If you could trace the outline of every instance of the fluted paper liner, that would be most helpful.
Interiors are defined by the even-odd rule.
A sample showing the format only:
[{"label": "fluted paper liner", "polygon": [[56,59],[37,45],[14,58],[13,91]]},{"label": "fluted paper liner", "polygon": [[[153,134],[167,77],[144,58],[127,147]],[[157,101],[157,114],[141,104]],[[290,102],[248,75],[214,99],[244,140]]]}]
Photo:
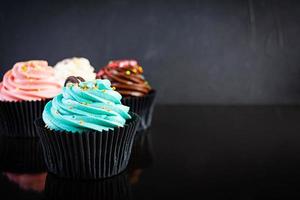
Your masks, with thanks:
[{"label": "fluted paper liner", "polygon": [[128,181],[127,174],[122,173],[121,175],[115,176],[111,178],[94,181],[82,181],[59,178],[52,174],[48,174],[46,181],[45,190],[44,194],[45,194],[46,199],[53,199],[57,200],[61,199],[63,200],[67,199],[78,200],[91,200],[95,199],[104,200],[122,200],[131,199],[131,193],[130,186]]},{"label": "fluted paper liner", "polygon": [[77,179],[96,179],[110,177],[120,173],[127,167],[131,152],[133,142],[139,121],[139,117],[135,113],[130,113],[132,119],[128,120],[124,127],[114,128],[113,130],[98,132],[100,131],[94,131],[79,133],[74,133],[63,131],[57,131],[51,130],[45,127],[45,124],[42,119],[36,120],[36,125],[38,128],[43,148],[44,156],[48,171],[60,177],[63,177]]},{"label": "fluted paper liner", "polygon": [[1,136],[0,157],[0,168],[2,171],[20,173],[37,173],[46,171],[46,167],[44,161],[42,148],[38,138],[13,138],[9,137]]},{"label": "fluted paper liner", "polygon": [[1,129],[0,134],[12,137],[21,137],[25,138],[32,137],[38,137],[36,128],[34,124],[35,120],[41,117],[44,107],[49,100],[44,100],[40,101],[26,101],[16,102],[0,101],[0,127]]},{"label": "fluted paper liner", "polygon": [[138,131],[144,130],[150,127],[151,125],[153,112],[155,103],[156,91],[154,90],[150,91],[147,95],[140,97],[128,97],[122,98],[122,104],[123,104],[130,107],[130,111],[139,115],[141,119],[140,126],[139,124]]}]

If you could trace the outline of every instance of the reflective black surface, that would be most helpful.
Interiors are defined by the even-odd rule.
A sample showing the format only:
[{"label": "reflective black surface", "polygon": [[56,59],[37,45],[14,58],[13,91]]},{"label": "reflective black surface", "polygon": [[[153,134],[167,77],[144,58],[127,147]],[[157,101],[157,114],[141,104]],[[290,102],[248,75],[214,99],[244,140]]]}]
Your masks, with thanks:
[{"label": "reflective black surface", "polygon": [[[193,199],[254,199],[288,199],[300,197],[300,106],[158,106],[155,111],[152,130],[138,134],[133,149],[131,162],[127,170],[120,175],[109,179],[94,181],[75,181],[57,178],[53,175],[46,175],[43,165],[18,151],[9,150],[7,140],[1,138],[0,164],[2,172],[0,178],[0,199],[120,199]],[[30,162],[26,162],[23,158],[28,158]]]}]

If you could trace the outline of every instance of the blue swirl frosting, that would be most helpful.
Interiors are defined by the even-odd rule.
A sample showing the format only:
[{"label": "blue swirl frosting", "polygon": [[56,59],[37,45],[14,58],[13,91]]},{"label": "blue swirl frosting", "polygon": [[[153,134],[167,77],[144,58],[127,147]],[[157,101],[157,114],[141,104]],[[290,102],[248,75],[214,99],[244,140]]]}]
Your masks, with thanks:
[{"label": "blue swirl frosting", "polygon": [[116,127],[123,127],[127,120],[131,118],[129,114],[129,107],[122,105],[121,100],[122,96],[111,88],[111,84],[109,80],[105,80],[98,79],[93,81],[81,82],[78,84],[68,84],[63,89],[62,93],[57,96],[52,100],[47,103],[44,109],[42,117],[47,127],[52,130],[58,130],[72,132],[80,132],[92,130],[100,131],[112,129]]}]

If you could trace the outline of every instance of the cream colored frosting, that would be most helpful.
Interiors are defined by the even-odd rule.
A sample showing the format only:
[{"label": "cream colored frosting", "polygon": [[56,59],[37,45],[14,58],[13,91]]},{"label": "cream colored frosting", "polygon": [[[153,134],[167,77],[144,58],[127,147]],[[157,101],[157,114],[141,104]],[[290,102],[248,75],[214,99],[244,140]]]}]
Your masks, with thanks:
[{"label": "cream colored frosting", "polygon": [[80,76],[86,80],[87,81],[95,80],[96,76],[94,72],[94,68],[90,63],[88,59],[80,57],[75,57],[71,58],[68,58],[63,60],[59,62],[54,66],[55,72],[56,77],[59,79],[61,84],[64,84],[65,80],[70,76]]}]

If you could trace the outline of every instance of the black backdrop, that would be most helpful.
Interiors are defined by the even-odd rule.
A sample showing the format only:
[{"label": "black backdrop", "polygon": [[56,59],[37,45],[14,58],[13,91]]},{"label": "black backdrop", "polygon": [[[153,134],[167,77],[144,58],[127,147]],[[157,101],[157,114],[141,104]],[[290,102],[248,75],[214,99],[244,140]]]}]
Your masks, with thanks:
[{"label": "black backdrop", "polygon": [[145,76],[154,87],[159,90],[159,103],[184,104],[194,103],[211,104],[291,104],[300,102],[300,38],[300,1],[259,0],[237,1],[230,0],[224,1],[209,0],[205,1],[132,1],[128,0],[108,1],[49,1],[12,1],[2,2],[0,8],[0,76],[17,61],[32,59],[47,59],[51,65],[66,57],[81,56],[88,58],[97,70],[109,60],[116,58],[137,58],[145,69]]}]

